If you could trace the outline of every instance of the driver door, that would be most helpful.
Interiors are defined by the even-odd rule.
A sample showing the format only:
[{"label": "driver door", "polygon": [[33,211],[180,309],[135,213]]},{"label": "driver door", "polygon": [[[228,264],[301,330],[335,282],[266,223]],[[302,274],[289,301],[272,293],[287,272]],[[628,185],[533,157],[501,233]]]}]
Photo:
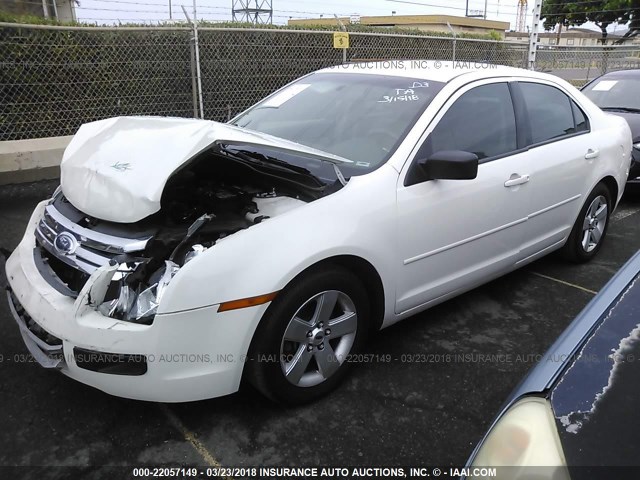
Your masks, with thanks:
[{"label": "driver door", "polygon": [[[483,81],[468,86],[454,94],[430,125],[400,177],[397,194],[398,242],[400,254],[396,309],[399,314],[428,305],[455,293],[472,288],[511,269],[515,263],[524,240],[525,226],[530,205],[529,164],[526,155],[520,152],[513,101],[508,81]],[[437,152],[459,150],[475,153],[479,159],[478,174],[474,180],[421,180],[419,160],[427,158]]]}]

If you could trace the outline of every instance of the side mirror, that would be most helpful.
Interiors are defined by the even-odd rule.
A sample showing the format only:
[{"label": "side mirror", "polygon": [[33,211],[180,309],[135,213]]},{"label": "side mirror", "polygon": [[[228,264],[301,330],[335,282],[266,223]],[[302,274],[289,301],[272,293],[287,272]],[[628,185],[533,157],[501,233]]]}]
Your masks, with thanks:
[{"label": "side mirror", "polygon": [[478,156],[472,153],[463,151],[440,151],[435,153],[425,160],[418,161],[418,164],[425,176],[426,180],[446,179],[453,180],[468,180],[477,178],[478,164]]}]

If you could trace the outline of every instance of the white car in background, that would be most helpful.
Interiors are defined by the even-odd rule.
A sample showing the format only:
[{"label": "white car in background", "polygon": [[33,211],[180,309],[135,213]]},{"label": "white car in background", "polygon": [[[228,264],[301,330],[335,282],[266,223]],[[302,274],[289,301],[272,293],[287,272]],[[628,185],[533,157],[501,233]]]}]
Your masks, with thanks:
[{"label": "white car in background", "polygon": [[168,402],[191,401],[237,392],[243,377],[272,399],[286,403],[308,402],[336,387],[370,331],[380,329],[506,273],[560,248],[574,261],[589,261],[602,246],[610,214],[623,194],[633,143],[625,120],[604,113],[575,88],[554,76],[506,67],[457,68],[451,63],[402,62],[395,64],[357,64],[322,70],[298,79],[227,123],[171,118],[114,118],[83,125],[64,152],[60,190],[35,209],[23,239],[6,264],[9,303],[29,350],[41,364],[109,393],[129,398]]}]

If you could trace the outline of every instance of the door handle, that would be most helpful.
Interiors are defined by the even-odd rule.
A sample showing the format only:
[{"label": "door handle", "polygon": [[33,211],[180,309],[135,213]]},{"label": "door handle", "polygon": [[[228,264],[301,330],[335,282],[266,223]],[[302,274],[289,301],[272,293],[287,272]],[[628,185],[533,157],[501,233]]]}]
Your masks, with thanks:
[{"label": "door handle", "polygon": [[598,149],[592,149],[590,148],[585,155],[585,157],[584,158],[588,160],[598,158],[600,153]]},{"label": "door handle", "polygon": [[513,174],[510,179],[505,182],[504,185],[506,187],[511,187],[521,185],[529,182],[530,180],[530,176],[528,175],[517,176],[517,174]]}]

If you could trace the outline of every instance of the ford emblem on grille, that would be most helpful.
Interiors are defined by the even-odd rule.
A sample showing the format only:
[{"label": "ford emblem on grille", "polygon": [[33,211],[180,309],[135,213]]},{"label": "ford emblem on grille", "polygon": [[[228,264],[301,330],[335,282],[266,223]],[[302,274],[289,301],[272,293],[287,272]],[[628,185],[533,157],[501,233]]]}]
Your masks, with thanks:
[{"label": "ford emblem on grille", "polygon": [[78,246],[77,241],[74,236],[66,232],[62,232],[55,237],[54,242],[54,246],[57,251],[65,255],[69,255],[74,253]]}]

